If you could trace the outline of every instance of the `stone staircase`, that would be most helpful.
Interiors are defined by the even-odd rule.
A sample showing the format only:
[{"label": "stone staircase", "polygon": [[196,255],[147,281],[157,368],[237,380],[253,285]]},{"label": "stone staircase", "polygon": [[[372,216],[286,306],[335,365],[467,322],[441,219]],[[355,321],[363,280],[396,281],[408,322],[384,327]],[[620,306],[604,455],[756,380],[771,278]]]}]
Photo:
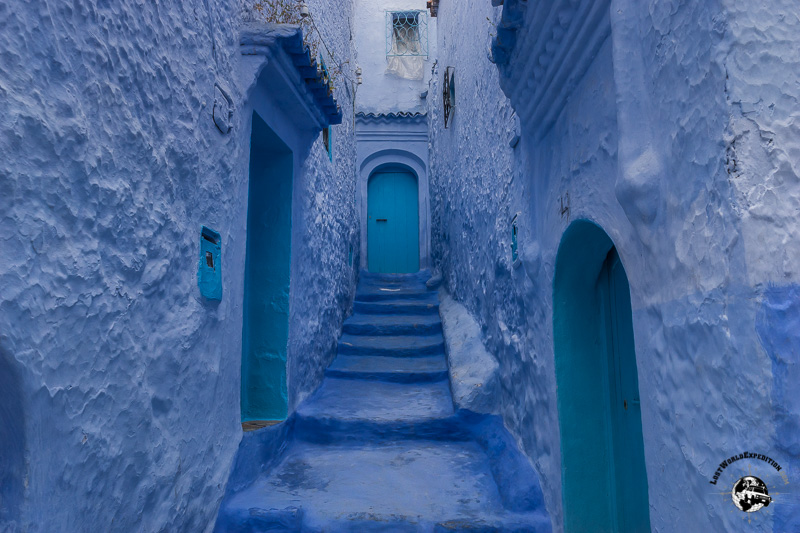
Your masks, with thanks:
[{"label": "stone staircase", "polygon": [[303,531],[313,532],[434,531],[504,531],[527,532],[552,531],[536,474],[498,418],[455,409],[451,396],[437,292],[427,290],[424,282],[430,275],[424,272],[407,275],[382,275],[362,273],[352,315],[344,324],[337,355],[319,389],[283,424],[247,434],[241,446],[217,520],[215,532]]}]

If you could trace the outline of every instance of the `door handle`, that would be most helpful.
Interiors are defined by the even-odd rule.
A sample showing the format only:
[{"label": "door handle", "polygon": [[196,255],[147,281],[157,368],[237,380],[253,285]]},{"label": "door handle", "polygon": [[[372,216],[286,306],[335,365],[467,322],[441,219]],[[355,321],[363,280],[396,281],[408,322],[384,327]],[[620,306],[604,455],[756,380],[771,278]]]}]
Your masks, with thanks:
[{"label": "door handle", "polygon": [[[640,400],[636,399],[632,399],[630,404],[638,406],[640,405]],[[626,400],[624,400],[624,409],[627,410],[628,408],[628,401]]]},{"label": "door handle", "polygon": [[376,219],[376,222],[386,222],[389,220],[385,218],[382,219]]}]

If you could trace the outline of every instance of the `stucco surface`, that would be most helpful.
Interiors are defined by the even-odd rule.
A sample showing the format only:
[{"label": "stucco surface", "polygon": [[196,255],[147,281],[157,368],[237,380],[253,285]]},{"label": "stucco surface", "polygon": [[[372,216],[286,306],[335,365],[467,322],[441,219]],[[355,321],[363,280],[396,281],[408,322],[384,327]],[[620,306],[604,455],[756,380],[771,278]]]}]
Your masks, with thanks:
[{"label": "stucco surface", "polygon": [[[14,418],[23,435],[1,433],[3,450],[24,445],[24,463],[12,465],[21,476],[22,495],[3,500],[13,508],[0,516],[3,531],[203,531],[213,518],[240,438],[239,399],[247,194],[248,108],[237,82],[239,4],[211,1],[112,3],[88,0],[75,3],[3,3],[0,7],[0,45],[3,67],[0,77],[0,149],[6,156],[0,164],[0,217],[5,228],[0,241],[5,259],[0,267],[0,352],[15,370],[8,390],[16,390],[25,424]],[[335,139],[337,153],[332,165],[319,141],[314,140],[299,157],[303,163],[295,176],[296,215],[293,236],[292,335],[291,398],[296,398],[316,387],[353,292],[355,269],[347,263],[349,245],[358,251],[354,209],[344,199],[353,198],[355,153],[351,125],[343,125]],[[196,283],[201,223],[221,233],[223,298],[219,303],[202,299]],[[223,136],[212,123],[211,112],[217,80],[229,90],[235,106],[233,132]],[[329,40],[350,55],[348,26],[333,25]],[[352,109],[352,93],[339,86],[336,95],[344,109]],[[333,9],[332,2],[311,2],[312,9]]]},{"label": "stucco surface", "polygon": [[479,413],[495,413],[499,392],[498,363],[494,357],[483,345],[479,324],[469,313],[465,307],[452,299],[445,291],[440,294],[440,311],[446,344],[451,388],[455,404],[460,408]]},{"label": "stucco surface", "polygon": [[[522,139],[515,149],[507,144],[514,131],[514,111],[501,91],[497,70],[486,57],[490,39],[502,8],[492,9],[488,2],[474,1],[439,6],[439,66],[431,87],[429,102],[433,268],[441,268],[447,288],[479,321],[487,347],[500,361],[502,415],[536,465],[555,528],[562,527],[560,454],[552,330],[552,292],[556,253],[564,230],[576,219],[590,219],[602,227],[617,247],[630,282],[653,530],[688,529],[773,531],[773,514],[765,513],[749,526],[709,482],[720,461],[745,450],[778,455],[781,464],[795,461],[777,427],[790,427],[790,419],[774,419],[784,402],[774,397],[774,369],[755,327],[765,283],[791,280],[798,255],[788,243],[798,226],[787,219],[797,197],[796,177],[789,162],[799,139],[792,129],[797,86],[786,79],[794,71],[796,10],[779,2],[767,11],[734,2],[611,2],[610,33],[574,87],[556,87],[569,94],[552,128],[541,132],[541,125],[521,123]],[[456,67],[456,106],[451,128],[443,129],[440,92],[444,64]],[[511,218],[518,213],[521,265],[516,269],[510,260]],[[731,154],[737,154],[736,168],[751,170],[740,177],[731,167]],[[746,215],[742,197],[753,201]],[[672,489],[675,478],[681,479],[681,491]],[[740,101],[751,103],[744,113]]]},{"label": "stucco surface", "polygon": [[800,209],[800,195],[798,184],[800,177],[800,151],[798,121],[800,90],[798,90],[796,73],[800,67],[800,17],[796,4],[790,1],[778,0],[756,5],[734,0],[725,0],[726,18],[724,46],[720,51],[724,61],[726,77],[726,98],[730,111],[728,131],[726,137],[728,171],[737,202],[738,214],[742,220],[742,230],[749,282],[755,285],[767,282],[778,284],[797,283],[800,242],[797,214]]}]

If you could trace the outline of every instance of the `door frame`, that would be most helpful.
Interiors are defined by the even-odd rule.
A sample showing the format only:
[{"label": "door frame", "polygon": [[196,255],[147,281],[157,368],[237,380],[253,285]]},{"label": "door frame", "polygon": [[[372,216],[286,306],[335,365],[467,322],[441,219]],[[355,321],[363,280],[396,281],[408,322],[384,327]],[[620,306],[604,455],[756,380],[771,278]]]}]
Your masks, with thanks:
[{"label": "door frame", "polygon": [[356,203],[361,224],[360,262],[359,267],[363,269],[368,269],[367,254],[367,234],[368,186],[369,178],[374,174],[384,169],[399,169],[410,172],[416,177],[418,189],[419,243],[419,253],[420,269],[430,268],[430,222],[429,193],[427,169],[424,161],[412,153],[397,149],[391,149],[377,152],[365,158],[361,165],[356,194]]}]

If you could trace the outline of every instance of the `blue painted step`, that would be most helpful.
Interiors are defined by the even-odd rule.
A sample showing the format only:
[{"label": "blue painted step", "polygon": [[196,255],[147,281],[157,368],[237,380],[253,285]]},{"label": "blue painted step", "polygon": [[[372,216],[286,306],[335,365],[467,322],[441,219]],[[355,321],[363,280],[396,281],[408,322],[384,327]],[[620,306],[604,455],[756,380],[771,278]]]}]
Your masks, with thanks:
[{"label": "blue painted step", "polygon": [[351,356],[339,355],[326,371],[326,376],[350,379],[375,380],[402,383],[414,383],[442,381],[448,379],[448,368],[444,355],[406,358],[375,356]]},{"label": "blue painted step", "polygon": [[424,286],[425,282],[431,277],[430,271],[426,269],[415,273],[399,274],[377,273],[370,272],[365,270],[361,270],[359,276],[359,288],[365,287],[380,283],[389,283],[406,286]]},{"label": "blue painted step", "polygon": [[298,438],[314,442],[358,441],[363,442],[403,439],[461,440],[467,439],[467,434],[459,428],[452,401],[448,382],[420,383],[408,384],[366,380],[330,378],[325,379],[319,390],[296,410],[295,430]]},{"label": "blue painted step", "polygon": [[401,299],[394,300],[371,302],[365,302],[356,300],[354,303],[354,312],[365,314],[384,314],[411,315],[432,314],[438,316],[439,307],[438,302],[431,302],[416,300],[410,300]]},{"label": "blue painted step", "polygon": [[444,339],[440,332],[432,335],[386,336],[368,336],[344,334],[339,338],[338,353],[342,355],[374,355],[398,357],[409,357],[440,354],[444,354]]},{"label": "blue painted step", "polygon": [[345,320],[342,333],[354,335],[425,335],[443,332],[440,317],[434,314],[422,315],[369,315],[357,313]]},{"label": "blue painted step", "polygon": [[480,532],[551,533],[551,528],[537,476],[528,459],[522,455],[499,417],[455,410],[450,391],[437,294],[424,288],[427,272],[404,275],[375,275],[362,272],[354,314],[344,324],[338,353],[319,389],[303,402],[286,422],[244,435],[215,526],[215,533],[278,532]]},{"label": "blue painted step", "polygon": [[413,441],[381,446],[319,445],[304,442],[294,445],[276,468],[249,487],[224,500],[216,531],[256,532],[260,531],[365,532],[379,531],[404,532],[460,531],[525,532],[551,531],[546,516],[510,512],[504,508],[483,450],[472,442],[451,443]]},{"label": "blue painted step", "polygon": [[422,301],[429,303],[438,303],[438,297],[435,292],[427,291],[424,287],[421,289],[414,289],[410,290],[399,288],[380,288],[368,291],[360,291],[355,294],[355,301],[392,301],[399,300]]}]

